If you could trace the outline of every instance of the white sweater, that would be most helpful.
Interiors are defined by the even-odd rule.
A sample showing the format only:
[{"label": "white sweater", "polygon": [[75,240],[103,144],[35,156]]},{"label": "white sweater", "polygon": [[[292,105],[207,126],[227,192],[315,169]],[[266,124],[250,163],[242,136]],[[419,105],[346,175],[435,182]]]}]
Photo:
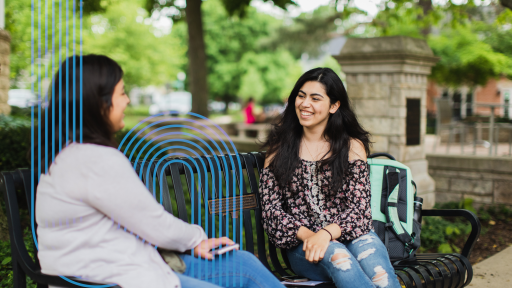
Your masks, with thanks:
[{"label": "white sweater", "polygon": [[148,191],[135,172],[127,158],[120,152],[113,148],[91,144],[71,144],[60,152],[47,175],[42,175],[37,189],[36,208],[36,220],[38,224],[38,254],[43,274],[78,276],[88,279],[118,284],[124,288],[137,288],[144,287],[163,288],[180,287],[179,279],[161,258],[154,246],[182,252],[191,249],[207,237],[200,226],[189,224],[166,212]]}]

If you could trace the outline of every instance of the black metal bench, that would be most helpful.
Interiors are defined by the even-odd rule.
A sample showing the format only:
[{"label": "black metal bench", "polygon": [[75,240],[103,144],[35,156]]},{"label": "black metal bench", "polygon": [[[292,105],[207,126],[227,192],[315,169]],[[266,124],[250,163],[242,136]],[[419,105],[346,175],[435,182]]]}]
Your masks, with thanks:
[{"label": "black metal bench", "polygon": [[[238,243],[243,243],[242,248],[256,255],[265,266],[277,276],[294,275],[285,253],[269,242],[261,224],[261,210],[258,191],[259,173],[263,167],[264,159],[261,153],[244,153],[236,155],[207,156],[188,158],[175,158],[152,162],[150,166],[137,163],[137,173],[143,167],[141,177],[151,193],[159,200],[167,211],[187,222],[193,222],[207,228],[208,237],[228,236]],[[464,217],[471,223],[472,230],[460,254],[419,254],[415,261],[405,261],[394,263],[396,274],[405,287],[453,288],[464,287],[471,282],[473,274],[471,265],[467,259],[480,233],[480,224],[478,218],[468,210],[423,210],[423,216]],[[69,283],[58,277],[41,274],[38,263],[31,260],[22,239],[15,187],[22,187],[30,200],[31,179],[29,170],[19,169],[14,172],[2,172],[1,188],[6,199],[12,250],[13,268],[15,275],[15,287],[24,287],[26,275],[39,283],[70,287],[84,287]],[[316,287],[335,287],[331,283]],[[215,177],[215,189],[211,188]]]}]

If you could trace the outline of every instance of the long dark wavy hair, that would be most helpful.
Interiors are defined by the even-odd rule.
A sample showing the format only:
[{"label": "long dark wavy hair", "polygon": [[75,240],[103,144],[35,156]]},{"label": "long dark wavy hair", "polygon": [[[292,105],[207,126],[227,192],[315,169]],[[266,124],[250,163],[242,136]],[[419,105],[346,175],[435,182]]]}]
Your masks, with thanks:
[{"label": "long dark wavy hair", "polygon": [[300,164],[299,151],[301,140],[303,136],[303,127],[300,123],[295,108],[295,102],[300,90],[306,82],[315,81],[323,84],[331,105],[339,101],[340,105],[337,111],[330,115],[323,135],[330,144],[330,150],[324,156],[332,153],[330,157],[322,160],[320,167],[327,165],[331,168],[332,174],[331,190],[336,191],[342,187],[345,174],[348,170],[350,145],[351,139],[359,140],[364,146],[367,156],[369,155],[370,135],[359,123],[355,114],[352,109],[346,90],[341,80],[331,68],[316,68],[306,72],[299,78],[289,96],[286,108],[277,122],[273,124],[267,140],[262,146],[262,150],[266,149],[266,156],[274,155],[269,165],[273,172],[280,187],[285,187],[289,186],[294,171]]},{"label": "long dark wavy hair", "polygon": [[[44,109],[40,125],[34,139],[35,141],[34,158],[36,166],[41,163],[39,168],[42,174],[50,167],[57,154],[71,142],[91,143],[105,146],[116,147],[112,125],[108,117],[112,102],[112,98],[115,87],[123,77],[123,71],[118,63],[106,56],[92,54],[83,56],[71,56],[64,61],[55,75],[48,92],[49,103],[48,107]],[[80,117],[83,123],[80,128]],[[30,150],[28,156],[32,155]],[[37,134],[41,135],[40,139]]]}]

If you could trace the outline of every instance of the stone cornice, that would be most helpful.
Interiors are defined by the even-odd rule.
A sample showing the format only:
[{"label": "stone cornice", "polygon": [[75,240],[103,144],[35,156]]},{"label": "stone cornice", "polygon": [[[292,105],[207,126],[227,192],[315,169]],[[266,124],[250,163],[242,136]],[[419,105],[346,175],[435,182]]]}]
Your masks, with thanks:
[{"label": "stone cornice", "polygon": [[425,40],[402,36],[393,36],[391,37],[361,38],[349,38],[338,55],[332,55],[340,64],[344,73],[407,73],[430,74],[430,69],[440,58],[435,56]]}]

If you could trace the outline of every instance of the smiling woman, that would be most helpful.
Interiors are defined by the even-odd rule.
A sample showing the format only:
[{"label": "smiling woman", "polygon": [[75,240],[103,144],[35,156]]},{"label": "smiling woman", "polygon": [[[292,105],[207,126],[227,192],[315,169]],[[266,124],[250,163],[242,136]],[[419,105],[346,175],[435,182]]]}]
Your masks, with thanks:
[{"label": "smiling woman", "polygon": [[370,204],[370,193],[369,170],[366,158],[369,152],[369,133],[362,128],[351,108],[349,99],[342,82],[335,72],[328,68],[317,68],[307,72],[299,78],[288,99],[288,104],[279,122],[274,125],[264,146],[268,148],[264,167],[260,176],[260,189],[263,224],[271,242],[281,248],[285,248],[292,268],[296,274],[315,280],[334,281],[337,287],[400,287],[384,245],[373,231]]}]

